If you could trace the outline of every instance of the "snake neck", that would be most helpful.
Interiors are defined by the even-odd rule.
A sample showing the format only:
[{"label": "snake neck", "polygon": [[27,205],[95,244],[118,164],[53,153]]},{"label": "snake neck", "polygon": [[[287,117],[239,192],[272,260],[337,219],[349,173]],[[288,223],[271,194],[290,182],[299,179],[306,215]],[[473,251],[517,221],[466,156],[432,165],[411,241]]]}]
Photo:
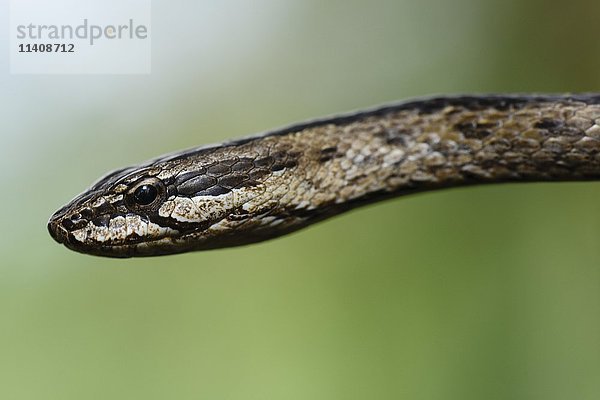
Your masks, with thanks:
[{"label": "snake neck", "polygon": [[280,181],[288,190],[288,206],[321,209],[325,206],[342,205],[363,200],[376,200],[380,197],[453,186],[500,182],[577,180],[596,179],[600,177],[600,126],[595,123],[600,120],[600,106],[595,98],[497,98],[439,99],[414,103],[359,116],[353,120],[328,121],[281,136],[265,137],[261,146],[267,145],[286,153],[294,165]]}]

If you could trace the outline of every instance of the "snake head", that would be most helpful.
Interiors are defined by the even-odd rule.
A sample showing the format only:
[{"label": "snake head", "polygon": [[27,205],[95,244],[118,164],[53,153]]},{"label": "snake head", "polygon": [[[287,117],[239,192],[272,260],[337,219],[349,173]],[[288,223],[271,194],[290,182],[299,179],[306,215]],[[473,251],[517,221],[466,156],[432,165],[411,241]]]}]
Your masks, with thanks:
[{"label": "snake head", "polygon": [[150,256],[241,245],[268,239],[280,231],[277,218],[266,216],[280,203],[275,199],[287,193],[282,187],[279,194],[267,191],[266,187],[273,186],[272,179],[279,179],[286,168],[275,165],[277,172],[267,167],[275,160],[216,154],[213,158],[207,158],[189,163],[171,159],[116,171],[102,178],[87,191],[78,196],[52,216],[48,224],[49,232],[55,240],[76,251],[95,255],[117,257]]},{"label": "snake head", "polygon": [[85,192],[75,198],[65,206],[52,215],[48,223],[48,229],[52,237],[58,242],[73,250],[84,253],[114,257],[128,257],[136,255],[143,255],[144,251],[150,253],[150,244],[163,241],[177,232],[168,226],[162,226],[158,224],[160,207],[165,203],[169,190],[163,180],[157,177],[157,172],[146,168],[132,167],[115,171],[100,179]]}]

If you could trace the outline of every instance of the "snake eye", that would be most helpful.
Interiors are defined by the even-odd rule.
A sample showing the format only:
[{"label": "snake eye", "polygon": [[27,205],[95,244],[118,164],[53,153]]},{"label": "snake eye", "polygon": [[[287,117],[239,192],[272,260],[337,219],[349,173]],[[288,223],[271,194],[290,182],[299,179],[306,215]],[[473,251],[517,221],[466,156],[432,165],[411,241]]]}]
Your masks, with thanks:
[{"label": "snake eye", "polygon": [[158,194],[158,189],[153,185],[149,184],[145,184],[136,188],[133,194],[134,201],[139,205],[148,205],[152,203],[157,198]]},{"label": "snake eye", "polygon": [[147,212],[156,211],[161,205],[161,200],[165,199],[167,190],[163,182],[159,179],[153,177],[149,177],[135,183],[125,196],[125,204],[131,211],[136,212],[140,211]]}]

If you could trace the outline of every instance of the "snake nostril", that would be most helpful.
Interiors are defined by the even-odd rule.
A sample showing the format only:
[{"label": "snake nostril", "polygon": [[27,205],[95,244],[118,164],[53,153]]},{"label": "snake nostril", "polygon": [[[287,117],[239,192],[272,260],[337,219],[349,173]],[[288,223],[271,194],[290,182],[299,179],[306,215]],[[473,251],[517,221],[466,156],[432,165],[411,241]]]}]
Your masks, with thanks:
[{"label": "snake nostril", "polygon": [[62,218],[60,225],[69,231],[75,230],[83,228],[88,224],[88,220],[82,218],[82,216],[80,213],[76,213],[67,218]]}]

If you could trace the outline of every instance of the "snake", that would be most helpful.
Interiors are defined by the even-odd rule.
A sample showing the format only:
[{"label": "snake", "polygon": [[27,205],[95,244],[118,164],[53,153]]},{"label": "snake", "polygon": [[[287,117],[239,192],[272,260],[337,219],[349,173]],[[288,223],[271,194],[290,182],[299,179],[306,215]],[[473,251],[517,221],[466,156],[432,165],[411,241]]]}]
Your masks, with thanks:
[{"label": "snake", "polygon": [[573,181],[598,180],[600,176],[600,93],[548,95],[538,94],[455,95],[413,99],[350,113],[326,117],[215,145],[204,146],[165,155],[137,165],[119,169],[107,174],[51,216],[47,226],[51,236],[71,250],[92,255],[115,257],[156,256],[250,244],[281,236],[360,206],[399,196],[440,189],[472,185],[511,182]]}]

